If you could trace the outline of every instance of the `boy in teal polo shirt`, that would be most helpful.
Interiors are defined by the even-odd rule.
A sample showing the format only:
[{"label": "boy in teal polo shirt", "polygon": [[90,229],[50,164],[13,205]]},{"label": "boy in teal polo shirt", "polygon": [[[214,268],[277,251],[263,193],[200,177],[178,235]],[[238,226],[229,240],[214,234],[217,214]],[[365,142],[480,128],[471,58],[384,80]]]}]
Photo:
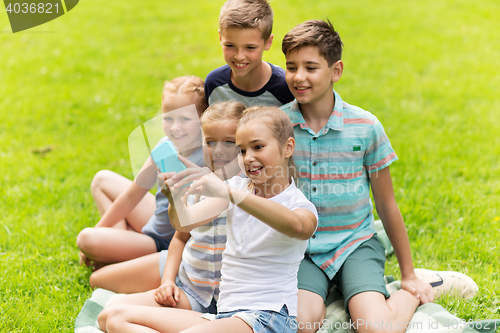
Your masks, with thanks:
[{"label": "boy in teal polo shirt", "polygon": [[[434,290],[429,283],[438,272],[414,270],[406,228],[394,196],[389,165],[398,158],[393,150],[381,124],[373,114],[346,103],[333,89],[333,83],[339,80],[343,71],[341,56],[343,43],[330,22],[312,20],[299,25],[290,31],[283,39],[282,50],[286,57],[286,81],[296,100],[281,107],[289,116],[293,123],[296,140],[295,160],[299,187],[318,210],[319,218],[317,231],[310,240],[306,256],[299,270],[298,332],[313,332],[318,329],[325,313],[325,301],[328,289],[335,283],[345,298],[345,310],[350,313],[356,332],[373,331],[373,327],[384,331],[405,332],[405,323],[409,322],[418,305],[434,300]],[[385,287],[384,278],[385,250],[378,241],[373,225],[372,203],[370,197],[370,184],[379,215],[395,251],[400,266],[402,290],[389,295]],[[478,288],[471,279],[459,273],[442,274],[448,281],[448,290],[461,286],[473,294]]]}]

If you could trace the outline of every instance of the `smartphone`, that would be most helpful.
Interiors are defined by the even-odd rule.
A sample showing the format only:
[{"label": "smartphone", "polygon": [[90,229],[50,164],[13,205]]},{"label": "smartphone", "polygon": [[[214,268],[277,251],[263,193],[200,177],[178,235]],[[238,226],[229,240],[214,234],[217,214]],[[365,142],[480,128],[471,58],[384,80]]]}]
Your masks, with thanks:
[{"label": "smartphone", "polygon": [[179,160],[177,152],[173,144],[169,141],[165,141],[151,151],[151,156],[153,160],[159,169],[162,173],[169,172],[179,172],[185,170],[186,166]]}]

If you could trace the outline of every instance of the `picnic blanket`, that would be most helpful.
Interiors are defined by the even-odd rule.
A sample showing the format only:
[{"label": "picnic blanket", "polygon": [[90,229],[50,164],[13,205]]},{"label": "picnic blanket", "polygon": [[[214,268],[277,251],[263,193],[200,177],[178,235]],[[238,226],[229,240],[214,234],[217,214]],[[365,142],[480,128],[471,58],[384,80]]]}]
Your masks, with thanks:
[{"label": "picnic blanket", "polygon": [[99,326],[97,322],[97,318],[99,314],[112,299],[118,295],[120,295],[106,289],[96,288],[93,292],[90,298],[86,300],[81,310],[77,316],[75,322],[75,333],[96,333],[104,332],[99,329]]},{"label": "picnic blanket", "polygon": [[[406,325],[406,333],[421,333],[425,332],[440,333],[494,333],[500,325],[500,319],[467,322],[453,315],[447,311],[440,305],[433,303],[427,303],[418,307],[410,322],[402,325]],[[98,288],[93,292],[91,297],[86,301],[75,322],[75,333],[101,333],[102,331],[98,328],[97,317],[104,307],[112,300],[114,295],[119,295],[107,290]],[[316,333],[355,333],[354,328],[356,323],[351,322],[349,316],[344,310],[343,299],[338,299],[327,306],[326,317],[323,323],[323,327]],[[390,292],[400,289],[400,281],[395,281],[387,284],[387,287]],[[377,323],[371,323],[375,329]],[[363,325],[371,325],[367,323]]]},{"label": "picnic blanket", "polygon": [[[427,303],[418,307],[409,323],[401,323],[406,329],[406,333],[420,333],[424,332],[439,333],[494,333],[500,325],[500,319],[467,322],[453,315],[441,306],[434,303]],[[326,317],[321,328],[316,333],[355,333],[354,328],[357,324],[366,325],[370,328],[380,328],[381,323],[361,323],[351,322],[349,315],[344,310],[344,301],[336,291],[330,293],[327,302]],[[102,332],[99,328],[97,322],[97,316],[112,299],[119,295],[107,290],[98,288],[93,292],[91,297],[85,303],[77,317],[75,323],[75,333],[97,333]],[[386,249],[386,255],[393,253],[393,249],[380,221],[375,221],[375,228],[379,240]],[[396,281],[391,277],[386,277],[386,287],[390,293],[401,289],[400,281]]]}]

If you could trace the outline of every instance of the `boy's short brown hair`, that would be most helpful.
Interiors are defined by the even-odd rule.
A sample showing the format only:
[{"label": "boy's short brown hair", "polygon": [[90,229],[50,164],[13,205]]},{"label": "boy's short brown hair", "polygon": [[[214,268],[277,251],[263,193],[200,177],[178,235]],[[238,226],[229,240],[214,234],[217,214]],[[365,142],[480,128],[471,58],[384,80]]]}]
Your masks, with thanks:
[{"label": "boy's short brown hair", "polygon": [[267,0],[228,0],[221,9],[219,17],[219,26],[220,32],[230,28],[244,29],[253,28],[257,28],[261,31],[264,41],[267,41],[272,32],[273,20],[273,12]]},{"label": "boy's short brown hair", "polygon": [[301,48],[307,46],[314,46],[318,48],[320,55],[324,57],[328,62],[328,66],[332,66],[336,62],[341,59],[343,44],[339,35],[329,20],[325,21],[317,20],[310,20],[298,25],[288,32],[283,39],[282,46],[282,50],[286,57],[286,55],[299,50]]}]

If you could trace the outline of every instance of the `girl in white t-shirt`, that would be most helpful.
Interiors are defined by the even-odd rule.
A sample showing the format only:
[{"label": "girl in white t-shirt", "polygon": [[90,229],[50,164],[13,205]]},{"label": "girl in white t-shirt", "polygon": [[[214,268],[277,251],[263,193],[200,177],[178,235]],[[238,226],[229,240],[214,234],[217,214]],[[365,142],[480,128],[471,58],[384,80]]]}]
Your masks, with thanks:
[{"label": "girl in white t-shirt", "polygon": [[[297,298],[297,284],[296,275],[310,236],[314,233],[317,225],[317,212],[314,206],[295,186],[293,179],[293,162],[291,158],[295,145],[292,125],[287,115],[277,108],[269,107],[253,107],[245,111],[236,131],[236,143],[241,150],[240,163],[248,178],[234,177],[225,183],[213,174],[204,175],[189,188],[182,188],[196,176],[196,170],[189,169],[177,174],[164,174],[167,187],[165,193],[171,202],[169,213],[172,225],[179,231],[187,232],[210,221],[227,208],[227,245],[223,253],[218,314],[212,316],[179,309],[169,310],[136,306],[116,306],[109,315],[106,328],[108,332],[229,332],[296,332]],[[183,197],[190,194],[204,195],[208,198],[188,208],[184,203]]]},{"label": "girl in white t-shirt", "polygon": [[[105,328],[108,315],[112,307],[121,304],[131,304],[158,307],[163,306],[197,311],[203,313],[217,313],[216,302],[218,298],[222,255],[226,242],[226,212],[222,212],[219,217],[199,228],[194,228],[189,234],[176,231],[168,250],[105,267],[97,271],[99,279],[94,279],[94,285],[119,293],[128,294],[117,297],[99,314],[98,320],[99,326]],[[203,135],[203,157],[207,167],[200,168],[185,161],[186,165],[199,170],[201,176],[212,171],[223,181],[243,173],[238,164],[238,150],[235,143],[236,128],[245,108],[240,102],[230,102],[214,103],[205,111],[200,119]],[[198,199],[196,195],[189,196],[188,204]]]}]

